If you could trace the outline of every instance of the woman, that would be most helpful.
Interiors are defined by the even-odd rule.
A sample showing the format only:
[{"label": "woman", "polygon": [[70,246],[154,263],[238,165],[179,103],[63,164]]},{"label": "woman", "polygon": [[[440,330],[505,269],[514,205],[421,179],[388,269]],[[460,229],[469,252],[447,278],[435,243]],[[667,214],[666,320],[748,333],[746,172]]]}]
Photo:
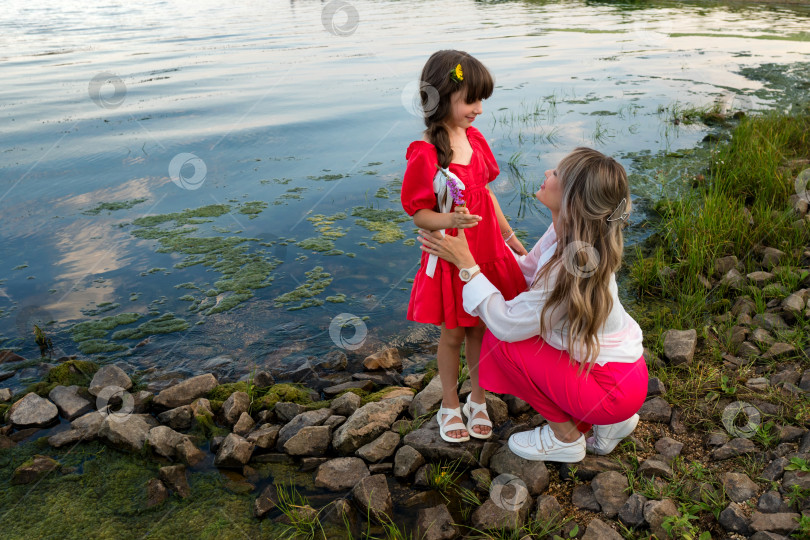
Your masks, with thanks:
[{"label": "woman", "polygon": [[[623,226],[631,209],[626,170],[613,159],[589,148],[578,148],[560,161],[557,169],[545,171],[546,180],[535,195],[552,213],[552,223],[529,254],[517,258],[529,289],[508,302],[478,269],[461,228],[457,237],[420,229],[421,249],[457,266],[464,284],[462,293],[465,311],[482,319],[487,327],[480,356],[479,375],[481,387],[496,393],[514,395],[531,404],[549,423],[530,431],[513,434],[508,441],[511,451],[525,459],[576,463],[584,458],[587,449],[604,456],[636,428],[639,418],[637,414],[647,394],[648,375],[643,353],[641,328],[625,311],[618,298],[615,271],[620,267],[623,248]],[[593,426],[593,436],[586,440],[584,434]]]}]

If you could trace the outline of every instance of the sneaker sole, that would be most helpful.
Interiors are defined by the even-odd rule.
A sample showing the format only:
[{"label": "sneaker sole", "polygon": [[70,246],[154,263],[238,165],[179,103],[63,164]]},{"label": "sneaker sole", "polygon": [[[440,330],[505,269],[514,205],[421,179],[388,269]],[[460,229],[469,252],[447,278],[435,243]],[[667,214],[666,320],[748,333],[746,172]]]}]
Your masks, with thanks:
[{"label": "sneaker sole", "polygon": [[563,456],[552,458],[544,458],[536,453],[531,453],[523,451],[522,449],[513,445],[511,437],[508,441],[508,446],[511,452],[524,459],[532,461],[546,461],[562,463],[576,463],[582,461],[586,455],[586,451],[584,447],[579,451],[569,456]]},{"label": "sneaker sole", "polygon": [[632,418],[635,420],[628,425],[629,429],[619,436],[606,439],[612,443],[607,450],[598,450],[593,446],[586,442],[586,450],[598,455],[606,455],[612,452],[619,443],[633,432],[637,426],[640,419],[637,413]]}]

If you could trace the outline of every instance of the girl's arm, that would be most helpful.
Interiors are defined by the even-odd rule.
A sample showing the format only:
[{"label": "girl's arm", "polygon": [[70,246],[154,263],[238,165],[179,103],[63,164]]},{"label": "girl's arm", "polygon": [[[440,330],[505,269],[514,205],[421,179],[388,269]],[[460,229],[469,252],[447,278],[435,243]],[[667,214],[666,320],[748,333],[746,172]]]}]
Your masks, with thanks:
[{"label": "girl's arm", "polygon": [[483,217],[469,213],[469,208],[457,206],[453,212],[447,213],[439,213],[432,210],[423,208],[417,211],[413,216],[413,222],[419,228],[433,231],[435,230],[457,228],[457,229],[470,228],[476,225]]},{"label": "girl's arm", "polygon": [[510,239],[505,243],[519,255],[525,255],[528,253],[522,243],[514,234],[505,216],[502,211],[495,195],[487,183],[486,187],[492,199],[497,220],[503,237]]}]

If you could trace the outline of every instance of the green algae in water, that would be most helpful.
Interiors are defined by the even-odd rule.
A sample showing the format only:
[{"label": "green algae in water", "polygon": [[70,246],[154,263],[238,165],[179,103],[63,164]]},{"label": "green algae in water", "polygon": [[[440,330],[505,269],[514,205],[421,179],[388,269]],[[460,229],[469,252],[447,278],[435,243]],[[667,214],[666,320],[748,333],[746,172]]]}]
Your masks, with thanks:
[{"label": "green algae in water", "polygon": [[180,289],[178,288],[191,289],[199,289],[199,287],[193,283],[190,282],[186,282],[186,283],[175,285],[175,288]]},{"label": "green algae in water", "polygon": [[206,311],[206,316],[231,310],[254,296],[251,292],[236,292],[225,297],[212,307]]},{"label": "green algae in water", "polygon": [[311,270],[306,272],[307,280],[292,291],[281,295],[274,299],[275,307],[282,307],[286,304],[303,300],[301,304],[297,306],[288,307],[287,310],[296,310],[323,304],[322,300],[313,298],[323,292],[333,279],[329,273],[325,272],[321,266],[316,266]]},{"label": "green algae in water", "polygon": [[363,207],[359,206],[353,208],[351,214],[353,216],[362,218],[371,221],[378,221],[380,222],[387,221],[399,223],[409,221],[413,219],[403,212],[405,211],[390,209],[377,209],[369,207]]},{"label": "green algae in water", "polygon": [[129,209],[148,200],[145,198],[139,198],[126,201],[101,203],[94,208],[83,211],[82,214],[87,215],[98,215],[100,212],[105,211],[109,212],[125,209]]},{"label": "green algae in water", "polygon": [[[107,333],[117,327],[134,323],[143,316],[138,313],[128,312],[106,317],[96,321],[84,321],[73,326],[70,331],[74,341],[78,343],[89,340],[99,340],[107,335]],[[88,349],[92,347],[100,344],[96,343],[95,345],[87,345]]]},{"label": "green algae in water", "polygon": [[167,268],[160,267],[156,267],[140,273],[140,276],[144,276],[167,270],[165,269]]},{"label": "green algae in water", "polygon": [[404,245],[409,246],[414,246],[416,241],[416,239],[414,238],[408,238],[403,241],[403,243]]},{"label": "green algae in water", "polygon": [[390,194],[389,190],[385,187],[381,187],[376,191],[375,196],[377,198],[381,198],[386,199],[388,198]]},{"label": "green algae in water", "polygon": [[231,209],[230,205],[222,204],[215,204],[193,209],[187,209],[181,212],[172,213],[152,216],[144,216],[133,221],[133,225],[140,227],[150,227],[171,221],[175,221],[179,224],[184,224],[185,220],[196,218],[215,218],[228,213]]},{"label": "green algae in water", "polygon": [[301,241],[296,244],[303,249],[319,252],[326,252],[334,249],[334,242],[326,238],[322,238],[312,237],[313,238],[308,238]]},{"label": "green algae in water", "polygon": [[268,204],[262,201],[253,201],[244,203],[240,206],[238,211],[239,213],[248,215],[249,219],[253,219],[257,217],[257,215],[267,208]]},{"label": "green algae in water", "polygon": [[122,351],[127,350],[127,347],[121,344],[113,343],[103,339],[90,339],[79,342],[78,348],[82,353],[87,355]]},{"label": "green algae in water", "polygon": [[29,265],[27,264],[22,264],[13,268],[12,270],[19,270],[24,269],[29,267]]},{"label": "green algae in water", "polygon": [[326,174],[317,177],[313,176],[306,177],[311,180],[324,181],[334,181],[346,177],[350,175],[336,174]]},{"label": "green algae in water", "polygon": [[355,223],[373,232],[377,232],[372,236],[372,240],[382,244],[395,242],[406,237],[405,235],[396,223],[381,221],[371,221],[363,219],[358,219]]},{"label": "green algae in water", "polygon": [[96,305],[96,308],[88,309],[84,309],[80,310],[83,315],[90,316],[95,316],[105,312],[113,310],[121,306],[119,303],[103,302]]},{"label": "green algae in water", "polygon": [[140,297],[143,294],[139,292],[135,293],[130,293],[130,297],[129,300],[132,301],[137,301]]},{"label": "green algae in water", "polygon": [[324,299],[328,302],[335,303],[342,303],[346,302],[346,297],[344,293],[340,293],[334,296],[329,296]]},{"label": "green algae in water", "polygon": [[141,339],[150,335],[159,334],[166,334],[184,330],[191,326],[185,319],[176,318],[173,313],[169,312],[142,324],[135,328],[124,329],[115,332],[111,337],[113,340],[130,339]]}]

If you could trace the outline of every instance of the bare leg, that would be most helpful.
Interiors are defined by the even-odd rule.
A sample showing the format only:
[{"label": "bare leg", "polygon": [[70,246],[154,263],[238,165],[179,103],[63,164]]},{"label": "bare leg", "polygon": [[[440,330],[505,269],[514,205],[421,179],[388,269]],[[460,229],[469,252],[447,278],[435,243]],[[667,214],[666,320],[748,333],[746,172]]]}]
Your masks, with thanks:
[{"label": "bare leg", "polygon": [[580,438],[581,434],[577,428],[575,423],[569,420],[565,422],[560,423],[548,421],[548,422],[556,438],[561,441],[567,443],[573,442]]},{"label": "bare leg", "polygon": [[[465,347],[466,359],[471,382],[471,400],[477,403],[485,403],[485,394],[479,383],[478,368],[480,357],[483,336],[486,328],[482,322],[479,326],[466,328],[466,343]],[[477,425],[472,428],[476,433],[483,435],[487,435],[492,429],[488,426]],[[487,418],[486,413],[480,412],[474,418]]]},{"label": "bare leg", "polygon": [[[437,357],[438,369],[443,391],[442,407],[453,408],[459,407],[459,401],[457,392],[460,348],[465,336],[465,330],[462,326],[451,329],[447,329],[443,324],[439,343]],[[452,438],[461,438],[469,435],[466,430],[448,430],[447,435]],[[451,424],[458,422],[464,423],[462,417],[454,417],[445,423]]]}]

